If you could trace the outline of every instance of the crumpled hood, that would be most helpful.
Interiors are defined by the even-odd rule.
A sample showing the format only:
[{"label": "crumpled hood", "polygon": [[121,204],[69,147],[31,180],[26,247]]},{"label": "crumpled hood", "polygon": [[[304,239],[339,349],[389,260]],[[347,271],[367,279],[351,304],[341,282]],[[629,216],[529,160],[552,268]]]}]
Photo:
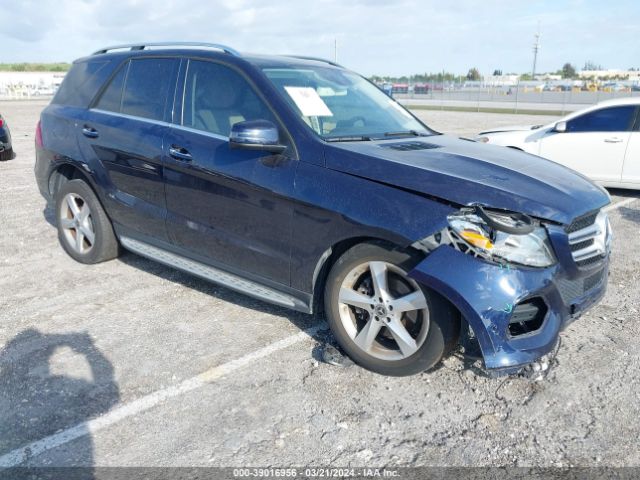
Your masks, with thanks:
[{"label": "crumpled hood", "polygon": [[[517,150],[478,143],[444,135],[396,140],[352,142],[329,144],[325,150],[327,168],[435,197],[461,205],[480,204],[489,207],[524,213],[536,217],[566,224],[581,215],[600,208],[609,203],[609,196],[605,191],[580,174],[553,162]],[[418,142],[426,144],[427,149],[405,149],[419,147]]]}]

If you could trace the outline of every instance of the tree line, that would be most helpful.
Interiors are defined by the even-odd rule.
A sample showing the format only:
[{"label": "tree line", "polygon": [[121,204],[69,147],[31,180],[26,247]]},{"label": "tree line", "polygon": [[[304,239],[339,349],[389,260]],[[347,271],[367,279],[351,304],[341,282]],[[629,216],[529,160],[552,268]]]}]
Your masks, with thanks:
[{"label": "tree line", "polygon": [[[465,81],[479,81],[483,78],[477,67],[471,67],[465,76],[448,72],[426,73],[401,76],[385,76],[375,75],[371,77],[371,81],[378,82],[409,83],[449,83]],[[559,75],[564,79],[574,79],[578,78],[578,70],[572,63],[566,62],[561,69],[551,73]],[[587,61],[581,70],[592,71],[606,70],[601,65],[591,61]],[[521,81],[532,80],[531,73],[518,74],[512,73],[511,75],[518,75]],[[503,76],[502,70],[497,69],[493,71],[493,76]],[[637,68],[630,68],[629,71],[635,71]]]}]

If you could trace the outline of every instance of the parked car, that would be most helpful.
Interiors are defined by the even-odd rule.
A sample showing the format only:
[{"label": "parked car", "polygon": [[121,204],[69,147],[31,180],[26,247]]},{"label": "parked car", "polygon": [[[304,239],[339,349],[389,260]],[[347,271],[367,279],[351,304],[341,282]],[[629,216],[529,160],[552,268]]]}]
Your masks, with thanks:
[{"label": "parked car", "polygon": [[413,90],[415,94],[428,94],[430,91],[430,85],[425,83],[419,83],[414,85],[414,90]]},{"label": "parked car", "polygon": [[9,127],[5,119],[0,114],[0,161],[8,160],[13,158],[13,151],[11,135]]},{"label": "parked car", "polygon": [[518,152],[436,133],[365,78],[329,61],[299,57],[243,55],[226,46],[202,44],[140,44],[102,50],[76,61],[37,126],[35,175],[42,195],[54,202],[60,244],[71,257],[87,265],[116,258],[123,248],[263,300],[308,313],[323,312],[340,346],[359,365],[386,375],[409,375],[434,367],[456,344],[461,334],[479,344],[486,368],[499,373],[514,372],[547,354],[555,347],[560,330],[601,299],[606,289],[611,236],[605,207],[610,199],[604,190],[562,166]]},{"label": "parked car", "polygon": [[[640,98],[623,98],[603,102],[568,115],[560,120],[546,125],[509,127],[502,127],[481,132],[478,136],[478,140],[485,143],[510,147],[549,159],[578,171],[603,186],[634,189],[640,189]],[[539,161],[531,157],[532,162]]]},{"label": "parked car", "polygon": [[409,85],[404,83],[397,83],[392,85],[392,93],[395,94],[408,94],[409,92]]},{"label": "parked car", "polygon": [[55,87],[53,86],[39,86],[31,92],[31,95],[36,96],[51,96],[55,94]]}]

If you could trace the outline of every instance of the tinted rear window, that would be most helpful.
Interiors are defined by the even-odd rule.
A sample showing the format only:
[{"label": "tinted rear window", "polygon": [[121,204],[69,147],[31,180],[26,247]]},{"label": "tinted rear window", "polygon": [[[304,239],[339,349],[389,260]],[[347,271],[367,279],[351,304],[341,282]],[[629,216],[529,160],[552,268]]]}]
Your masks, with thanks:
[{"label": "tinted rear window", "polygon": [[165,108],[170,94],[170,89],[174,82],[174,75],[178,63],[177,59],[161,58],[131,60],[125,82],[121,112],[125,114],[156,120],[163,120]]},{"label": "tinted rear window", "polygon": [[113,60],[103,60],[86,61],[75,63],[67,74],[52,102],[55,104],[62,104],[81,107],[86,107],[114,69]]}]

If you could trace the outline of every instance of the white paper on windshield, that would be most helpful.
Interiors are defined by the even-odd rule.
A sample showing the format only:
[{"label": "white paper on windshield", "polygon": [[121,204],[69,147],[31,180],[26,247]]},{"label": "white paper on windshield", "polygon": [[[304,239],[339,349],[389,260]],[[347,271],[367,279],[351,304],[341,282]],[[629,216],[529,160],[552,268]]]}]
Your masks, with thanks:
[{"label": "white paper on windshield", "polygon": [[300,87],[286,86],[285,90],[293,100],[304,116],[333,116],[333,114],[314,88],[310,87]]}]

